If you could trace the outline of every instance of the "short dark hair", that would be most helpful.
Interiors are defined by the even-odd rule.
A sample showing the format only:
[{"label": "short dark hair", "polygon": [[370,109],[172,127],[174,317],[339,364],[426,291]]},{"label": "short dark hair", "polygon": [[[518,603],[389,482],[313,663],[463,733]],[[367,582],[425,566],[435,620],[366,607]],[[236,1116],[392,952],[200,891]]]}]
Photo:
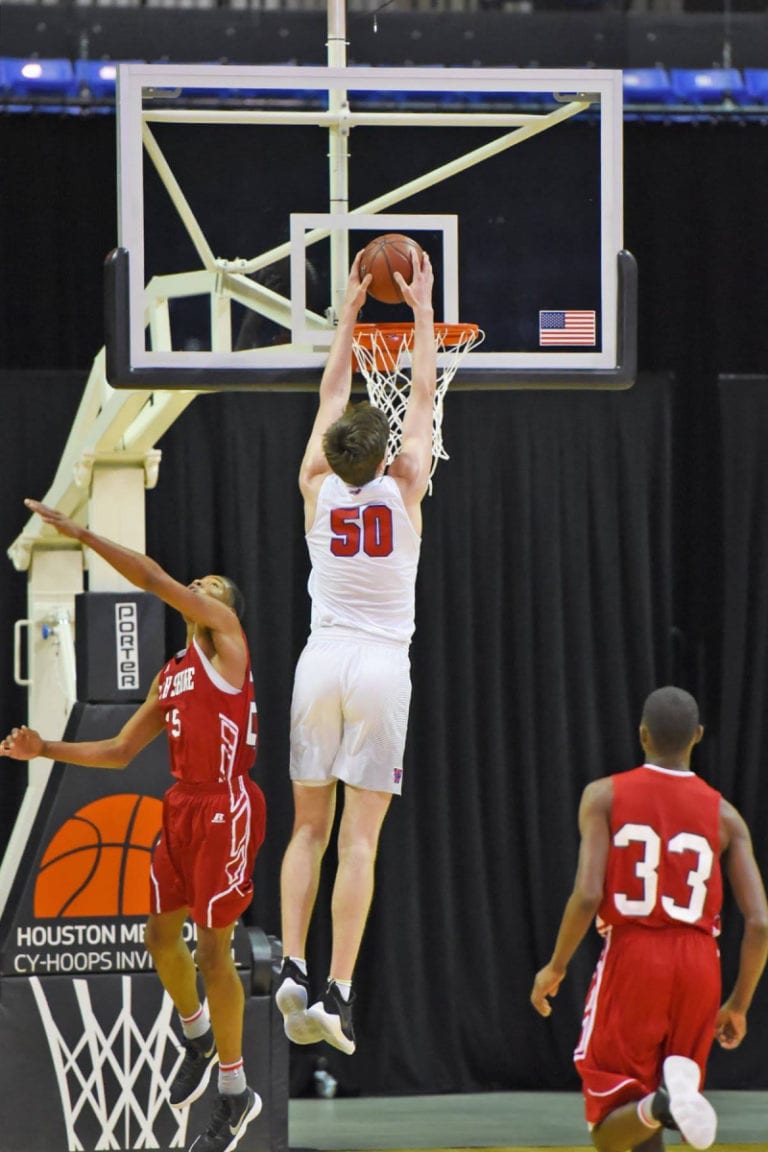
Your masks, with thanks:
[{"label": "short dark hair", "polygon": [[348,408],[344,415],[327,429],[323,438],[323,449],[330,468],[346,483],[360,487],[374,478],[377,470],[385,456],[389,435],[389,421],[385,413],[368,402],[362,402]]},{"label": "short dark hair", "polygon": [[693,741],[700,723],[698,704],[692,695],[686,691],[674,686],[665,686],[654,691],[648,696],[645,702],[642,715],[642,722],[647,729],[654,748],[659,752],[665,754],[673,754],[687,748]]},{"label": "short dark hair", "polygon": [[237,585],[229,577],[223,576],[221,578],[227,590],[229,597],[229,605],[234,611],[238,619],[242,621],[245,614],[245,599],[243,594]]}]

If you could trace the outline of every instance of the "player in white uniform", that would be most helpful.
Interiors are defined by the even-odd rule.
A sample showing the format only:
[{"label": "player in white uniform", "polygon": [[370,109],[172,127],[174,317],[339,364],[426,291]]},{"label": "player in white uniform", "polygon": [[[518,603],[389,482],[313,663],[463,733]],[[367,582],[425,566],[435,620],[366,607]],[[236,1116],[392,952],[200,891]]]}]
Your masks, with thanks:
[{"label": "player in white uniform", "polygon": [[[399,453],[384,475],[389,425],[384,413],[365,402],[349,408],[352,374],[352,338],[370,277],[360,278],[360,253],[352,265],[343,309],[320,386],[319,407],[301,466],[299,483],[304,501],[306,535],[312,566],[309,587],[312,603],[311,635],[296,668],[291,725],[291,766],[295,811],[293,834],[284,857],[281,878],[283,966],[276,996],[289,1038],[301,1044],[324,1039],[346,1053],[354,1052],[352,976],[373,894],[375,861],[380,831],[393,794],[399,794],[411,688],[408,648],[414,627],[415,585],[422,527],[421,502],[428,488],[432,461],[432,433],[436,367],[432,298],[433,275],[429,257],[415,255],[411,285],[396,274],[403,297],[414,312],[414,339],[410,390]],[[338,834],[338,864],[332,896],[332,952],[327,989],[311,1007],[304,949],[320,880],[321,863],[332,831],[338,780],[345,784],[344,807]]]}]

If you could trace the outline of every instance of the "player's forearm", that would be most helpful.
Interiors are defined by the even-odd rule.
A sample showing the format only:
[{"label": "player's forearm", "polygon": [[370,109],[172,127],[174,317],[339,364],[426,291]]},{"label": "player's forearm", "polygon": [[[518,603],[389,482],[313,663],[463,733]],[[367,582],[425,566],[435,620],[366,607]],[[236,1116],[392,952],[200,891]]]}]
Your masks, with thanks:
[{"label": "player's forearm", "polygon": [[55,761],[86,767],[120,769],[125,767],[129,759],[124,749],[114,740],[108,740],[81,742],[51,741],[42,739],[39,755]]},{"label": "player's forearm", "polygon": [[351,391],[352,373],[352,343],[355,325],[357,321],[357,310],[347,302],[344,303],[320,384],[320,402],[336,397],[348,398]]},{"label": "player's forearm", "polygon": [[414,308],[414,342],[412,362],[412,388],[421,389],[432,398],[436,389],[436,353],[434,331],[434,313],[431,307]]},{"label": "player's forearm", "polygon": [[78,538],[82,544],[98,554],[118,572],[134,585],[144,590],[152,591],[159,577],[164,575],[163,569],[153,560],[145,555],[128,548],[83,528],[79,534]]},{"label": "player's forearm", "polygon": [[727,1001],[734,1010],[744,1013],[748,1011],[758,984],[768,961],[768,925],[764,919],[746,922],[741,944],[739,970],[735,984]]},{"label": "player's forearm", "polygon": [[599,906],[599,901],[586,897],[576,891],[571,896],[566,905],[550,962],[550,966],[555,970],[565,972],[570,962],[588,931],[593,921]]}]

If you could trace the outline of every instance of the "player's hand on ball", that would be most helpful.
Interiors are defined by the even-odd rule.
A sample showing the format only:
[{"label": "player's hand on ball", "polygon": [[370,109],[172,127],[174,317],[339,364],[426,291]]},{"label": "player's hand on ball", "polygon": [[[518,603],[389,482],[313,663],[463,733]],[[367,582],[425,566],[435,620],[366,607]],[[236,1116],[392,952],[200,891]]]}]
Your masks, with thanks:
[{"label": "player's hand on ball", "polygon": [[432,293],[434,278],[431,262],[427,253],[422,250],[418,252],[412,248],[410,255],[413,269],[411,282],[407,283],[399,271],[394,271],[393,276],[399,287],[404,301],[415,311],[421,308],[431,308]]},{"label": "player's hand on ball", "polygon": [[357,312],[361,309],[365,302],[368,287],[371,281],[370,272],[362,276],[360,266],[362,254],[362,249],[356,256],[350,269],[345,302],[353,311]]},{"label": "player's hand on ball", "polygon": [[39,734],[35,731],[25,726],[18,728],[13,728],[11,732],[0,744],[0,754],[18,760],[26,761],[34,758],[42,754],[43,742]]}]

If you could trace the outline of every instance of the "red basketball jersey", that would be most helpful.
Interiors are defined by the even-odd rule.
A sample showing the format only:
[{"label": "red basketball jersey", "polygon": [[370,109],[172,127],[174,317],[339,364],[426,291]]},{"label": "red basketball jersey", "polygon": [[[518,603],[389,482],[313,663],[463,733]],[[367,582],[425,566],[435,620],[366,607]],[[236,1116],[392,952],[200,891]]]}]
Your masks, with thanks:
[{"label": "red basketball jersey", "polygon": [[251,669],[249,657],[243,687],[237,690],[222,678],[193,639],[191,645],[168,661],[160,673],[158,685],[159,706],[163,713],[167,729],[172,774],[186,783],[224,784],[249,772],[255,760],[258,725]]},{"label": "red basketball jersey", "polygon": [[720,794],[693,773],[646,765],[614,776],[610,826],[611,840],[604,894],[597,921],[612,925],[632,922],[651,928],[686,925],[717,936],[723,891],[720,864]]}]

